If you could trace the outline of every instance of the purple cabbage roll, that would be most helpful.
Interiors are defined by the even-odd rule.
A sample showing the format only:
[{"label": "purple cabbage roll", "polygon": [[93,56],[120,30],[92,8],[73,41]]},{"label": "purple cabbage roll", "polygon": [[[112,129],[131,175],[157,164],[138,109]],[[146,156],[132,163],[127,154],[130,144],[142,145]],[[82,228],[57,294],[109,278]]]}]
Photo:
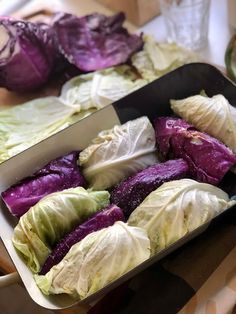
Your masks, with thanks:
[{"label": "purple cabbage roll", "polygon": [[86,187],[86,182],[81,172],[80,168],[77,164],[77,160],[79,155],[79,151],[75,151],[53,160],[32,175],[22,180],[15,185],[9,188],[1,194],[2,198],[12,215],[19,217],[28,211],[28,209],[37,203],[42,198],[51,193],[79,186]]},{"label": "purple cabbage roll", "polygon": [[52,267],[60,262],[74,244],[80,241],[84,238],[89,234],[95,231],[108,227],[112,225],[118,220],[124,221],[125,219],[122,209],[112,203],[101,211],[95,214],[94,216],[78,226],[71,232],[66,235],[55,247],[51,253],[46,260],[39,274],[42,275],[46,274]]},{"label": "purple cabbage roll", "polygon": [[172,160],[166,162],[153,165],[131,176],[124,180],[115,187],[111,192],[111,202],[116,204],[122,208],[126,217],[128,217],[134,209],[138,207],[142,201],[146,198],[146,196],[156,189],[165,182],[173,180],[181,179],[187,177],[188,171],[188,164],[182,159],[178,159]]},{"label": "purple cabbage roll", "polygon": [[211,184],[216,185],[221,181],[224,176],[236,162],[236,155],[221,142],[205,133],[199,132],[191,125],[182,119],[170,117],[160,117],[154,121],[157,144],[159,151],[165,159],[176,158],[183,158],[188,163],[191,176],[198,181]]}]

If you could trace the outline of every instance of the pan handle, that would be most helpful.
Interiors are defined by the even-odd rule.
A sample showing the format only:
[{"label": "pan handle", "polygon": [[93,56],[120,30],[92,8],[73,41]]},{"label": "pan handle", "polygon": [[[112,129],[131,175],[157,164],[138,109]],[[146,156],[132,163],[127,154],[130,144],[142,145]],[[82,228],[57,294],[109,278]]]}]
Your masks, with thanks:
[{"label": "pan handle", "polygon": [[3,288],[13,284],[20,283],[21,281],[21,279],[18,273],[19,272],[14,272],[9,274],[1,276],[0,277],[0,288]]}]

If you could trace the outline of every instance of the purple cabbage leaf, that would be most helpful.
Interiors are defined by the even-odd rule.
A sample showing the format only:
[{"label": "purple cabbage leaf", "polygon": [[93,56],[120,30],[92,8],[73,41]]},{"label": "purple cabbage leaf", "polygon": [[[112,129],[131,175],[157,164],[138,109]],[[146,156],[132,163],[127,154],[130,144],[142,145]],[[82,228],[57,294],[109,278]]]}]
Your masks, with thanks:
[{"label": "purple cabbage leaf", "polygon": [[74,230],[69,233],[62,239],[58,243],[54,248],[51,253],[48,257],[43,265],[39,274],[42,275],[46,274],[52,267],[60,262],[74,244],[80,241],[84,238],[89,234],[95,231],[108,227],[112,225],[117,221],[124,221],[124,215],[122,210],[117,206],[112,204],[109,205],[101,211],[97,213],[92,217],[85,222],[77,226]]},{"label": "purple cabbage leaf", "polygon": [[205,133],[199,132],[191,125],[182,119],[170,117],[161,117],[154,120],[157,145],[159,150],[165,159],[178,158],[183,158],[188,164],[190,173],[193,178],[201,182],[217,185],[221,181],[224,176],[236,162],[236,155],[221,142]]},{"label": "purple cabbage leaf", "polygon": [[92,71],[118,65],[127,62],[133,53],[141,49],[143,45],[142,37],[134,34],[129,34],[127,30],[122,25],[125,19],[125,15],[122,13],[118,13],[112,16],[107,16],[97,13],[81,17],[66,13],[60,13],[55,18],[53,25],[56,41],[60,51],[70,63],[74,64],[79,69],[85,71]]},{"label": "purple cabbage leaf", "polygon": [[43,197],[51,193],[79,186],[86,187],[86,182],[81,172],[80,168],[77,164],[79,153],[77,150],[66,155],[53,160],[32,175],[22,180],[15,185],[9,188],[1,194],[3,200],[11,213],[16,216],[19,217],[28,211],[28,209],[37,203]]},{"label": "purple cabbage leaf", "polygon": [[173,180],[181,179],[187,177],[188,171],[188,164],[182,159],[178,159],[176,160],[171,160],[163,163],[155,164],[131,176],[124,180],[115,187],[111,192],[111,202],[116,204],[122,208],[127,218],[135,208],[137,208],[146,197],[149,194],[156,189],[165,182]]}]

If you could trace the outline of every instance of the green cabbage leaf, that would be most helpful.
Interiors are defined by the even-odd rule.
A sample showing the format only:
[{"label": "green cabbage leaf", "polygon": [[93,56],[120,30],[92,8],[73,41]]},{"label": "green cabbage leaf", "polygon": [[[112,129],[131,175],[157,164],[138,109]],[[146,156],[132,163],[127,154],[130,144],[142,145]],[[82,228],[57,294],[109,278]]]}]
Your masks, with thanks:
[{"label": "green cabbage leaf", "polygon": [[175,44],[164,43],[160,43],[156,42],[154,38],[150,36],[144,36],[144,46],[142,50],[136,53],[132,57],[132,64],[137,70],[143,79],[148,81],[148,82],[152,81],[184,64],[199,61],[199,57],[194,53],[186,49]]},{"label": "green cabbage leaf", "polygon": [[78,112],[79,107],[70,107],[65,105],[56,97],[46,97],[30,101],[21,105],[18,105],[14,107],[0,111],[0,163],[6,160],[33,145],[68,126],[74,122],[74,120],[78,120],[85,115]]},{"label": "green cabbage leaf", "polygon": [[148,83],[147,81],[139,78],[139,80],[137,77],[129,66],[125,65],[123,66],[119,66],[115,68],[110,68],[105,70],[97,71],[93,73],[88,74],[80,75],[72,79],[65,84],[62,89],[60,99],[66,104],[70,106],[80,106],[81,110],[85,110],[92,108],[100,109],[109,104],[123,97]]}]

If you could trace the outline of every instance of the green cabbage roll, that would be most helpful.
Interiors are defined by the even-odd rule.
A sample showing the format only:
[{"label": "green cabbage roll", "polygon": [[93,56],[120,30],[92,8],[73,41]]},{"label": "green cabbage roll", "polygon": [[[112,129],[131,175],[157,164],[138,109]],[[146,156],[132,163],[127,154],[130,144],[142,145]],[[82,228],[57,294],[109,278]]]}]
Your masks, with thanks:
[{"label": "green cabbage roll", "polygon": [[52,246],[68,232],[78,224],[84,221],[97,211],[109,204],[109,192],[105,191],[96,191],[86,190],[81,187],[77,187],[50,194],[42,199],[20,218],[19,222],[15,228],[14,231],[12,240],[15,248],[20,253],[28,267],[34,272],[38,272],[48,256],[50,254]]}]

